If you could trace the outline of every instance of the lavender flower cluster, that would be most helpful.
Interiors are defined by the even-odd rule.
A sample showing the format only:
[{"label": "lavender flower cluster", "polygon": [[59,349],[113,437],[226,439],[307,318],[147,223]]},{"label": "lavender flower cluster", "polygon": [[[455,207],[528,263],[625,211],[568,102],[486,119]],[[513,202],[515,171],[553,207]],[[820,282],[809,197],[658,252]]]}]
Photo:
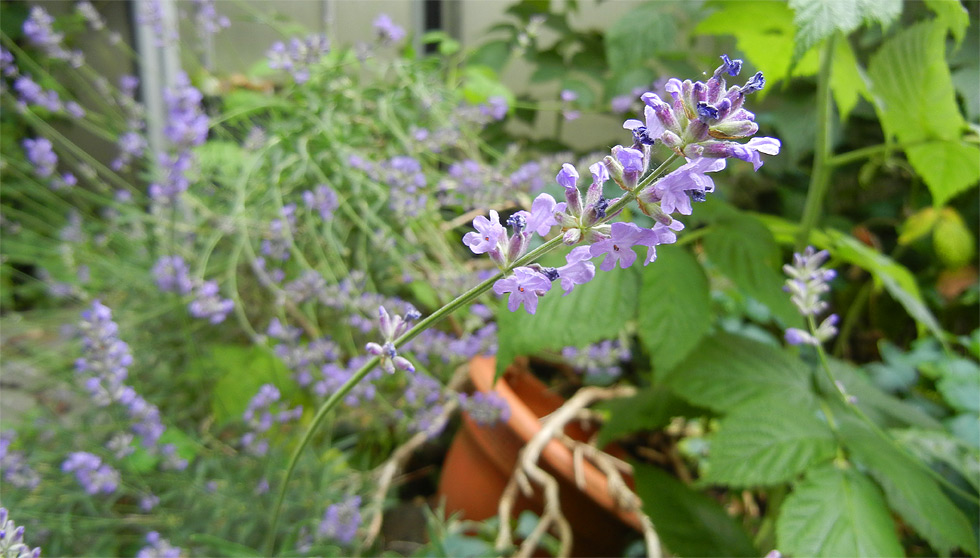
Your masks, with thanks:
[{"label": "lavender flower cluster", "polygon": [[785,338],[788,343],[795,345],[802,344],[819,345],[837,335],[838,314],[830,314],[818,325],[811,322],[828,308],[828,304],[821,297],[830,290],[828,283],[837,276],[835,270],[823,267],[830,255],[826,250],[817,251],[811,245],[801,253],[794,253],[792,264],[784,265],[783,270],[789,278],[785,284],[784,290],[791,294],[791,300],[798,309],[815,327],[811,333],[797,328],[788,328],[785,333]]},{"label": "lavender flower cluster", "polygon": [[164,97],[168,112],[164,133],[170,144],[169,151],[158,153],[158,160],[164,175],[163,180],[150,184],[149,193],[153,199],[175,203],[178,196],[189,187],[190,181],[187,175],[195,163],[195,156],[190,149],[203,143],[207,138],[210,122],[200,106],[203,96],[199,90],[192,86],[186,74],[180,73],[176,78],[174,88],[165,92]]},{"label": "lavender flower cluster", "polygon": [[343,545],[349,545],[354,539],[361,521],[360,509],[361,501],[360,496],[353,495],[339,503],[328,506],[318,527],[317,533],[319,537],[335,541]]},{"label": "lavender flower cluster", "polygon": [[115,492],[120,481],[120,475],[118,471],[109,465],[102,462],[101,458],[89,452],[72,452],[62,464],[61,468],[64,473],[74,473],[78,482],[88,494],[95,495],[100,493],[109,494]]},{"label": "lavender flower cluster", "polygon": [[309,81],[313,67],[329,52],[330,48],[329,42],[326,36],[322,34],[312,34],[303,39],[293,38],[284,43],[280,41],[273,43],[267,54],[269,68],[283,70],[289,72],[297,84],[303,84]]},{"label": "lavender flower cluster", "polygon": [[182,553],[182,549],[174,546],[166,539],[162,538],[160,534],[154,530],[146,534],[147,545],[140,549],[137,553],[136,558],[179,558]]},{"label": "lavender flower cluster", "polygon": [[263,456],[267,454],[269,447],[269,441],[260,437],[270,430],[275,423],[283,424],[300,419],[304,410],[300,404],[288,410],[280,403],[281,393],[273,384],[264,384],[250,401],[248,406],[243,414],[243,421],[250,430],[240,438],[240,444],[247,453],[256,456]]},{"label": "lavender flower cluster", "polygon": [[40,475],[28,464],[26,454],[22,451],[15,451],[10,448],[16,438],[16,432],[10,430],[0,433],[0,469],[3,481],[15,487],[33,490],[40,484]]},{"label": "lavender flower cluster", "polygon": [[0,507],[0,555],[4,558],[39,558],[41,554],[41,548],[39,547],[32,549],[24,542],[24,527],[16,525],[10,517],[7,509]]},{"label": "lavender flower cluster", "polygon": [[[753,138],[744,144],[732,140],[752,136],[758,129],[753,114],[743,108],[745,96],[762,88],[765,82],[760,71],[744,85],[726,88],[724,74],[737,77],[742,63],[722,55],[722,63],[705,83],[669,79],[664,87],[673,100],[668,104],[653,92],[643,93],[645,122],[627,119],[623,127],[632,131],[634,141],[630,147],[616,146],[600,161],[588,167],[593,178],[584,198],[577,185],[579,174],[573,165],[565,163],[555,179],[565,192],[565,202],[559,204],[547,193],[536,197],[530,211],[519,212],[508,219],[509,235],[495,210],[488,217],[478,216],[473,223],[476,232],[465,233],[462,241],[476,254],[487,254],[500,269],[511,272],[493,285],[498,296],[509,293],[508,308],[515,312],[522,304],[530,314],[536,311],[538,299],[550,290],[553,282],[559,278],[566,293],[595,277],[593,258],[601,258],[600,271],[631,267],[638,257],[633,247],[647,247],[644,266],[656,260],[656,246],[673,243],[684,225],[670,214],[691,215],[693,202],[702,201],[715,188],[709,173],[724,169],[727,157],[750,161],[756,170],[763,164],[759,153],[775,155],[781,146],[776,138]],[[571,246],[585,242],[568,253],[564,267],[546,269],[536,264],[511,268],[527,251],[532,233],[545,238],[555,226],[560,227],[563,243]],[[687,162],[664,177],[647,176],[651,161],[651,147],[659,142],[678,156],[687,158]],[[642,211],[656,221],[652,228],[641,227],[633,222],[606,223],[634,198]],[[612,179],[627,195],[610,201],[603,196],[605,183]]]},{"label": "lavender flower cluster", "polygon": [[511,411],[507,401],[495,392],[476,392],[470,396],[464,393],[459,394],[460,407],[479,425],[489,427],[501,422],[505,422],[509,419]]},{"label": "lavender flower cluster", "polygon": [[618,340],[605,340],[582,348],[574,347],[564,347],[561,352],[563,358],[576,370],[593,380],[601,380],[618,378],[622,372],[622,363],[630,360],[631,354],[628,346]]},{"label": "lavender flower cluster", "polygon": [[154,277],[157,287],[163,292],[173,292],[183,296],[193,292],[193,298],[188,304],[188,312],[195,318],[206,319],[214,325],[223,322],[229,313],[234,310],[234,300],[221,298],[219,284],[213,280],[203,281],[191,278],[188,266],[181,256],[164,256],[158,259],[151,271]]}]

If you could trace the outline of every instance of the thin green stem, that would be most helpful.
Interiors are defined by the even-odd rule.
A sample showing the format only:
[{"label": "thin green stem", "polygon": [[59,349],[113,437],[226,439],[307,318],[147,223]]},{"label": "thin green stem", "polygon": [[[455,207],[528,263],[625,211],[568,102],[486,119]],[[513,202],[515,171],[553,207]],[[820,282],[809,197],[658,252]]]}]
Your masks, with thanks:
[{"label": "thin green stem", "polygon": [[828,38],[823,50],[816,94],[817,104],[816,124],[817,128],[815,142],[813,167],[805,205],[796,242],[796,251],[801,252],[809,242],[810,233],[819,221],[822,212],[824,199],[829,186],[832,168],[828,161],[832,155],[831,126],[831,108],[832,99],[830,83],[833,55],[837,35],[836,33]]}]

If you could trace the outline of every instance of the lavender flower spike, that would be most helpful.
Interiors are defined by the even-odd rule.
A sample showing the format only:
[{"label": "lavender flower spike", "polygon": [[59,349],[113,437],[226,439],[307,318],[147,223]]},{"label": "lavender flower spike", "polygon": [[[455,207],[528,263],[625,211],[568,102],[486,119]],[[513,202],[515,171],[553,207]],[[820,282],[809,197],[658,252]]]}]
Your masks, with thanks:
[{"label": "lavender flower spike", "polygon": [[30,549],[24,541],[24,526],[18,526],[9,518],[9,514],[6,508],[0,508],[0,556],[7,558],[39,558],[41,553],[41,547]]},{"label": "lavender flower spike", "polygon": [[545,275],[529,267],[516,267],[511,276],[500,279],[494,283],[493,289],[496,294],[501,295],[511,292],[508,302],[508,309],[512,312],[516,311],[522,303],[529,314],[535,314],[539,296],[543,296],[551,287],[552,283]]}]

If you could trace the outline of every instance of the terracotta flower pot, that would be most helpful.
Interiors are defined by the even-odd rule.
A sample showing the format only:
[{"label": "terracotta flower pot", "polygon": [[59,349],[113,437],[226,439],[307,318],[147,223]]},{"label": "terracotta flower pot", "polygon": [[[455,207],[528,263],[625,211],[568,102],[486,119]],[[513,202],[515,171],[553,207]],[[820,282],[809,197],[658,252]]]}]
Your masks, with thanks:
[{"label": "terracotta flower pot", "polygon": [[[511,412],[509,420],[493,427],[479,426],[463,412],[463,424],[446,455],[437,496],[444,498],[447,513],[461,512],[465,519],[480,520],[497,515],[500,497],[514,469],[519,451],[540,429],[539,418],[549,414],[562,405],[564,399],[550,391],[524,368],[512,366],[500,380],[494,384],[495,358],[477,357],[470,362],[470,376],[477,389],[483,392],[494,391],[509,403]],[[552,440],[542,453],[539,464],[559,481],[561,506],[574,534],[573,556],[601,556],[618,555],[630,531],[640,531],[640,522],[636,514],[618,506],[608,492],[606,475],[586,461],[582,463],[586,489],[580,490],[575,484],[572,452],[558,441]],[[540,514],[542,510],[541,490],[537,490],[533,499],[520,498],[515,507],[515,514],[528,509]],[[589,434],[573,423],[564,432],[574,439],[585,441]],[[605,448],[611,453],[617,453],[616,448]],[[632,487],[632,478],[625,478],[626,482]]]}]

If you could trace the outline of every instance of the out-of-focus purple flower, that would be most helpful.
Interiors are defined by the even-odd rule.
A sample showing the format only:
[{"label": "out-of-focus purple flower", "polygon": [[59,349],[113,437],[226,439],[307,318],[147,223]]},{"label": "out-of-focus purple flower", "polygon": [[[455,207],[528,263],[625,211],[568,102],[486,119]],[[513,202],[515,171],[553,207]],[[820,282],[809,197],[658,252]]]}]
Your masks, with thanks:
[{"label": "out-of-focus purple flower", "polygon": [[75,362],[76,372],[82,376],[87,387],[100,405],[106,405],[119,399],[122,395],[123,382],[128,374],[128,368],[133,361],[128,345],[118,337],[118,326],[112,319],[111,310],[96,300],[92,307],[82,312],[82,322],[78,325],[82,335],[84,355]]},{"label": "out-of-focus purple flower", "polygon": [[172,546],[168,540],[161,537],[159,533],[155,531],[151,531],[146,536],[146,541],[148,544],[137,552],[136,558],[179,558],[182,551],[179,547]]},{"label": "out-of-focus purple flower", "polygon": [[618,264],[623,269],[630,267],[636,259],[636,254],[631,247],[640,243],[649,232],[649,229],[643,229],[633,223],[623,222],[617,222],[612,224],[609,238],[598,241],[590,246],[591,257],[606,256],[598,268],[603,271],[610,271]]},{"label": "out-of-focus purple flower", "polygon": [[40,475],[27,463],[26,454],[22,451],[14,451],[9,448],[16,438],[16,432],[11,430],[0,433],[0,470],[2,474],[3,481],[13,486],[31,491],[40,484]]},{"label": "out-of-focus purple flower", "polygon": [[272,45],[267,53],[269,68],[285,70],[291,74],[297,84],[307,83],[311,76],[311,67],[319,62],[330,50],[328,38],[322,34],[312,34],[301,40],[295,37],[286,42],[277,42]]},{"label": "out-of-focus purple flower", "polygon": [[726,165],[725,159],[716,159],[701,157],[688,162],[648,187],[638,194],[638,199],[647,203],[660,203],[660,207],[664,214],[668,215],[675,212],[685,215],[690,215],[692,211],[691,201],[704,201],[706,194],[714,191],[714,181],[705,173],[721,171]]},{"label": "out-of-focus purple flower", "polygon": [[323,518],[318,527],[318,537],[330,539],[345,545],[350,544],[354,539],[361,520],[360,509],[361,501],[360,496],[354,495],[339,503],[330,505],[325,511]]},{"label": "out-of-focus purple flower", "polygon": [[50,177],[54,172],[58,159],[49,140],[42,137],[33,139],[28,138],[23,141],[23,145],[28,159],[35,167],[34,171],[37,176],[44,178]]},{"label": "out-of-focus purple flower", "polygon": [[41,547],[30,549],[24,541],[24,526],[18,526],[9,518],[9,514],[6,508],[0,508],[0,556],[7,558],[39,558],[41,553]]},{"label": "out-of-focus purple flower", "polygon": [[33,6],[29,15],[23,24],[24,36],[30,44],[42,50],[52,58],[68,60],[73,56],[63,48],[62,43],[65,36],[61,33],[56,33],[53,28],[54,20],[47,11],[39,6]]},{"label": "out-of-focus purple flower", "polygon": [[171,44],[178,39],[178,33],[174,22],[167,21],[163,12],[163,6],[161,0],[149,0],[140,3],[140,9],[137,15],[137,23],[149,27],[153,34],[156,46],[161,47]]},{"label": "out-of-focus purple flower", "polygon": [[90,29],[97,31],[101,30],[105,28],[105,22],[94,6],[87,0],[81,0],[75,4],[75,8],[76,12],[81,15]]},{"label": "out-of-focus purple flower", "polygon": [[333,213],[339,206],[339,201],[336,193],[333,189],[326,185],[319,185],[314,190],[304,191],[302,195],[304,202],[309,209],[317,211],[323,220],[327,221],[331,220]]},{"label": "out-of-focus purple flower", "polygon": [[616,340],[605,340],[580,349],[575,347],[564,347],[561,352],[566,361],[578,371],[595,380],[612,379],[620,376],[622,372],[621,364],[631,358],[629,347]]},{"label": "out-of-focus purple flower", "polygon": [[229,299],[224,299],[219,296],[219,287],[216,281],[206,281],[199,285],[195,291],[195,300],[189,303],[188,309],[191,315],[197,318],[207,319],[213,324],[221,323],[234,308],[234,302]]},{"label": "out-of-focus purple flower", "polygon": [[159,504],[160,500],[156,495],[152,494],[146,494],[141,497],[139,503],[139,507],[141,511],[145,512],[149,512],[153,509]]},{"label": "out-of-focus purple flower", "polygon": [[587,283],[593,279],[595,275],[595,265],[590,261],[592,257],[590,246],[579,246],[572,249],[566,256],[566,265],[557,268],[562,287],[565,295],[571,292],[575,286]]},{"label": "out-of-focus purple flower", "polygon": [[30,76],[24,75],[20,75],[14,80],[13,89],[17,94],[20,101],[27,105],[39,106],[53,112],[59,111],[63,108],[57,92],[52,90],[45,90],[38,84],[32,80]]},{"label": "out-of-focus purple flower", "polygon": [[626,94],[628,95],[618,95],[612,98],[610,102],[610,107],[613,113],[622,114],[628,112],[632,106],[635,96]]},{"label": "out-of-focus purple flower", "polygon": [[494,292],[499,295],[511,292],[508,302],[508,309],[513,312],[523,304],[528,313],[535,314],[538,302],[538,297],[543,295],[551,289],[552,282],[544,274],[528,267],[518,267],[513,270],[513,274],[495,282],[493,288]]},{"label": "out-of-focus purple flower", "polygon": [[384,13],[380,13],[372,24],[380,41],[384,44],[394,44],[400,42],[406,35],[406,31],[401,27],[394,23],[390,16]]},{"label": "out-of-focus purple flower", "polygon": [[156,263],[152,269],[152,273],[160,290],[164,292],[175,292],[181,294],[188,294],[193,288],[193,282],[190,276],[188,267],[181,256],[163,256]]},{"label": "out-of-focus purple flower", "polygon": [[1,47],[0,48],[0,73],[4,76],[11,77],[17,74],[18,70],[13,55],[9,51]]},{"label": "out-of-focus purple flower", "polygon": [[107,464],[103,464],[101,458],[88,452],[72,452],[62,464],[61,468],[63,472],[74,473],[76,478],[86,492],[92,496],[100,493],[111,494],[117,489],[120,478],[119,472]]},{"label": "out-of-focus purple flower", "polygon": [[492,96],[488,98],[485,106],[487,115],[496,120],[502,120],[506,115],[508,110],[508,106],[506,98],[499,96]]},{"label": "out-of-focus purple flower", "polygon": [[[829,282],[837,276],[835,270],[823,267],[830,255],[826,250],[818,251],[809,245],[802,253],[794,253],[792,265],[784,265],[783,269],[788,277],[784,289],[791,294],[791,299],[802,315],[814,317],[828,309],[828,303],[821,297],[830,290]],[[818,345],[830,339],[837,334],[837,325],[839,318],[835,313],[826,318],[810,333],[794,328],[786,329],[785,338],[791,344],[807,344]]]},{"label": "out-of-focus purple flower", "polygon": [[208,119],[201,109],[202,94],[199,90],[192,86],[186,74],[182,72],[177,75],[175,82],[175,87],[164,92],[164,99],[166,103],[168,112],[164,133],[175,149],[181,150],[202,144],[206,140],[209,126]]},{"label": "out-of-focus purple flower", "polygon": [[480,426],[492,426],[499,422],[506,422],[510,416],[510,408],[506,400],[501,397],[495,392],[475,392],[471,397],[464,393],[459,394],[460,407]]},{"label": "out-of-focus purple flower", "polygon": [[228,17],[217,12],[215,0],[193,0],[197,6],[195,17],[197,27],[198,37],[203,41],[216,34],[221,30],[229,27],[231,23]]},{"label": "out-of-focus purple flower", "polygon": [[249,430],[239,441],[246,452],[256,456],[262,456],[267,453],[269,446],[269,441],[260,437],[276,423],[284,423],[297,420],[302,416],[302,406],[297,406],[292,409],[286,409],[279,401],[281,396],[279,391],[273,384],[264,384],[250,401],[242,418]]}]

